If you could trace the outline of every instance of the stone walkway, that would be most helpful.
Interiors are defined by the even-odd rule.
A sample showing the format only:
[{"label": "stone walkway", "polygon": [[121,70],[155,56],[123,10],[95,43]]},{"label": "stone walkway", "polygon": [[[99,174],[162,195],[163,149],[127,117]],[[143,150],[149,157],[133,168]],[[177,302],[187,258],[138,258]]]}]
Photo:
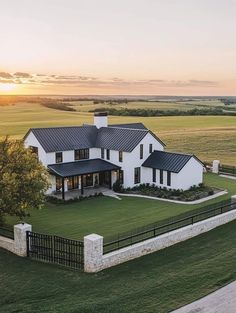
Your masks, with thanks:
[{"label": "stone walkway", "polygon": [[192,303],[177,310],[170,312],[173,313],[235,313],[236,311],[236,281],[214,292],[203,298]]}]

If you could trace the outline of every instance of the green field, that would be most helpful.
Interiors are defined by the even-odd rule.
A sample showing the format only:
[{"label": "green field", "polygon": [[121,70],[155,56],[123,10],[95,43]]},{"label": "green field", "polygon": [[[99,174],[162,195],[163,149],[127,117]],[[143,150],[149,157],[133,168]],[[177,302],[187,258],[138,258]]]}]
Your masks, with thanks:
[{"label": "green field", "polygon": [[[109,116],[109,122],[112,123],[142,122],[166,143],[168,150],[194,153],[204,161],[211,161],[218,158],[222,163],[236,165],[236,117],[232,116],[185,116],[163,117],[133,117]],[[18,103],[15,105],[0,107],[0,136],[9,135],[15,138],[22,138],[30,127],[44,127],[53,126],[80,125],[84,123],[93,123],[93,118],[92,113],[82,112],[75,112],[61,111],[44,107],[36,103]],[[83,101],[81,107],[85,106],[88,111],[87,103]],[[135,105],[135,101],[128,105]],[[143,106],[145,102],[140,102]],[[152,107],[155,104],[151,103]]]},{"label": "green field", "polygon": [[[102,235],[106,238],[112,236],[144,226],[159,221],[176,216],[219,201],[227,199],[236,194],[236,181],[229,179],[220,177],[214,174],[205,174],[205,184],[211,186],[217,187],[228,190],[228,194],[212,200],[196,205],[178,204],[167,202],[147,199],[123,197],[122,201],[107,197],[85,200],[77,203],[56,205],[51,204],[47,204],[45,208],[40,210],[32,210],[30,218],[26,218],[27,222],[33,225],[33,230],[37,232],[53,234],[73,239],[82,239],[84,235],[95,233]],[[18,221],[14,218],[9,218],[8,223],[13,224]]]},{"label": "green field", "polygon": [[52,265],[45,264],[19,257],[0,249],[0,313],[7,313],[135,313],[166,313],[202,297],[236,279],[236,222],[234,221],[207,233],[158,252],[120,265],[96,274],[88,274],[77,271],[72,271]]}]

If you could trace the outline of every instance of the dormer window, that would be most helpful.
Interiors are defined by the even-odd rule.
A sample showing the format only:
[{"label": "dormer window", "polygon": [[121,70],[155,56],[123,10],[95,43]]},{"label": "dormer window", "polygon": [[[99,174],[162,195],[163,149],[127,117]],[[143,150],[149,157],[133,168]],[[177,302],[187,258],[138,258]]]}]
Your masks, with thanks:
[{"label": "dormer window", "polygon": [[56,163],[62,163],[63,161],[63,153],[61,152],[56,152],[55,155],[55,159]]}]

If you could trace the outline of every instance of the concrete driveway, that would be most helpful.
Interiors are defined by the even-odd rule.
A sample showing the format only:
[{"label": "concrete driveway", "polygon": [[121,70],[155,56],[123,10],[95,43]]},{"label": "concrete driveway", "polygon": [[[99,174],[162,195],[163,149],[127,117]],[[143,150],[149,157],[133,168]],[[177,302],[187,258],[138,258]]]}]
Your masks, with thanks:
[{"label": "concrete driveway", "polygon": [[201,299],[181,308],[170,313],[236,313],[236,281],[216,291]]}]

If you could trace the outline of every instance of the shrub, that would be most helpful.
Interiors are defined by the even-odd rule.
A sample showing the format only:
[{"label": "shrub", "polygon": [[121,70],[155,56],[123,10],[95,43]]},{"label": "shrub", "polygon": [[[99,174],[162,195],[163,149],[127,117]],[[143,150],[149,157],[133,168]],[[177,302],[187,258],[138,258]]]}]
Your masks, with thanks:
[{"label": "shrub", "polygon": [[117,180],[116,181],[113,185],[113,190],[116,192],[121,192],[123,188],[122,189],[122,184],[121,184],[119,179]]}]

